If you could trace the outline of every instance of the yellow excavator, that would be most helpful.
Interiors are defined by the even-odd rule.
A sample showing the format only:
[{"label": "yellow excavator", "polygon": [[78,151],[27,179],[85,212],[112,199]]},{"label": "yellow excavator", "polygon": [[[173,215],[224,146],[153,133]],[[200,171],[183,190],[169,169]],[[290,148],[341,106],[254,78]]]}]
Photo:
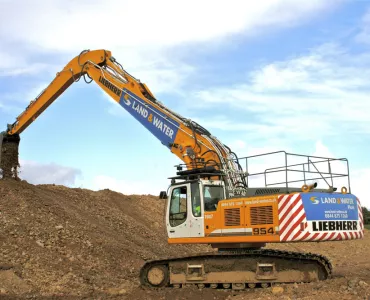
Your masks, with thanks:
[{"label": "yellow excavator", "polygon": [[[176,176],[170,177],[170,184],[167,190],[160,192],[159,198],[166,201],[165,223],[169,244],[209,244],[214,248],[210,252],[189,256],[168,257],[144,263],[139,275],[142,285],[152,287],[178,287],[194,284],[200,287],[241,289],[259,286],[266,287],[274,283],[309,282],[329,278],[332,273],[332,266],[328,258],[317,254],[275,250],[263,248],[268,243],[318,242],[362,239],[364,231],[363,219],[360,201],[350,190],[349,171],[338,173],[332,172],[330,166],[337,161],[348,164],[346,159],[325,158],[293,154],[282,151],[240,158],[229,148],[199,124],[176,113],[157,100],[146,85],[128,73],[108,50],[84,50],[61,70],[50,84],[40,93],[2,134],[0,141],[3,155],[9,155],[9,149],[14,148],[17,152],[21,133],[56,99],[72,84],[83,78],[88,83],[93,81],[156,137],[164,146],[182,161],[176,167]],[[248,173],[248,166],[251,160],[279,153],[284,156],[286,164],[278,168],[270,168],[258,173]],[[265,177],[265,187],[250,187],[250,176]],[[267,183],[266,176],[282,171],[284,175],[282,182]],[[334,179],[338,177],[346,178],[348,184],[340,187],[334,186]],[[301,174],[304,179],[288,181],[288,174],[292,171]],[[304,159],[301,163],[287,164],[290,156]],[[317,167],[321,163],[327,164],[330,170],[323,172]],[[13,173],[2,165],[4,178]],[[321,179],[327,186],[319,188],[318,183]],[[290,186],[299,182],[301,186]]]}]

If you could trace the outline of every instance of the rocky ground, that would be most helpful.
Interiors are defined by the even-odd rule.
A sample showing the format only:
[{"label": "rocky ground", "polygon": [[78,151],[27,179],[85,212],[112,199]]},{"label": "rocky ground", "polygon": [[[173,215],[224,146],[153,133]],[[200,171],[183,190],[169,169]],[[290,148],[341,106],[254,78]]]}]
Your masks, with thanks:
[{"label": "rocky ground", "polygon": [[364,239],[347,242],[328,242],[324,243],[270,244],[269,247],[297,251],[314,252],[326,255],[332,260],[334,271],[334,278],[320,283],[285,285],[264,289],[247,290],[240,292],[187,288],[175,290],[168,289],[155,291],[139,287],[138,272],[145,260],[182,254],[189,254],[209,250],[208,246],[168,245],[163,224],[164,202],[156,197],[147,195],[128,196],[108,190],[95,192],[83,189],[74,189],[53,185],[31,185],[26,182],[3,179],[0,183],[0,299],[130,299],[321,299],[370,299],[370,232],[366,230]]}]

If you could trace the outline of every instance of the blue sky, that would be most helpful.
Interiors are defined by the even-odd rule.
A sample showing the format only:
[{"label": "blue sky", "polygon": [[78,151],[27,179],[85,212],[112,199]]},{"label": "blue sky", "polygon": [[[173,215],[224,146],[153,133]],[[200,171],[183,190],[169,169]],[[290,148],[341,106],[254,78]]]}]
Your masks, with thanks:
[{"label": "blue sky", "polygon": [[[307,1],[279,0],[251,2],[243,1],[228,1],[226,6],[223,1],[155,1],[97,1],[35,1],[32,5],[26,0],[10,1],[0,0],[0,117],[4,129],[53,78],[60,69],[84,49],[108,49],[129,72],[147,84],[158,99],[170,108],[188,118],[195,119],[241,156],[278,150],[286,150],[293,153],[349,158],[353,192],[370,208],[370,203],[365,190],[370,178],[370,103],[368,98],[370,70],[370,1]],[[126,193],[157,194],[166,188],[179,160],[172,154],[136,120],[101,91],[95,83],[88,85],[82,80],[64,92],[21,136],[20,155],[22,162],[22,177],[33,183],[55,183],[92,189],[108,188]]]}]

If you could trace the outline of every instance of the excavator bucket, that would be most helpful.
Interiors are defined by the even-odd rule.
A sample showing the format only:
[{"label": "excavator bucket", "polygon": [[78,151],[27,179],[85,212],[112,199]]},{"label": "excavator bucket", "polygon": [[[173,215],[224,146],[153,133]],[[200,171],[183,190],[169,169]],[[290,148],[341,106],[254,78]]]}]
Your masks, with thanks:
[{"label": "excavator bucket", "polygon": [[19,134],[9,135],[5,132],[1,132],[0,135],[0,170],[0,174],[2,174],[2,178],[14,178],[18,179],[18,169],[19,165],[18,156],[18,151],[20,140]]}]

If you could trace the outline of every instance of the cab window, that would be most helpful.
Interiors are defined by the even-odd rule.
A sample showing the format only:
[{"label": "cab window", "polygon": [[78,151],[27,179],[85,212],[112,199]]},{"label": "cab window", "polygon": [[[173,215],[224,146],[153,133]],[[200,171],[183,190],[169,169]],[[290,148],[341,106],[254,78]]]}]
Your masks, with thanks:
[{"label": "cab window", "polygon": [[223,186],[207,185],[205,185],[203,191],[203,195],[204,201],[205,211],[214,211],[217,209],[218,203],[220,200],[225,199],[224,194],[224,190]]},{"label": "cab window", "polygon": [[202,215],[201,210],[201,199],[200,194],[199,183],[197,182],[191,184],[191,196],[192,212],[194,217],[199,217]]},{"label": "cab window", "polygon": [[186,185],[181,187],[177,187],[172,190],[170,207],[169,220],[170,225],[173,227],[177,226],[185,222],[187,217],[187,189]]}]

